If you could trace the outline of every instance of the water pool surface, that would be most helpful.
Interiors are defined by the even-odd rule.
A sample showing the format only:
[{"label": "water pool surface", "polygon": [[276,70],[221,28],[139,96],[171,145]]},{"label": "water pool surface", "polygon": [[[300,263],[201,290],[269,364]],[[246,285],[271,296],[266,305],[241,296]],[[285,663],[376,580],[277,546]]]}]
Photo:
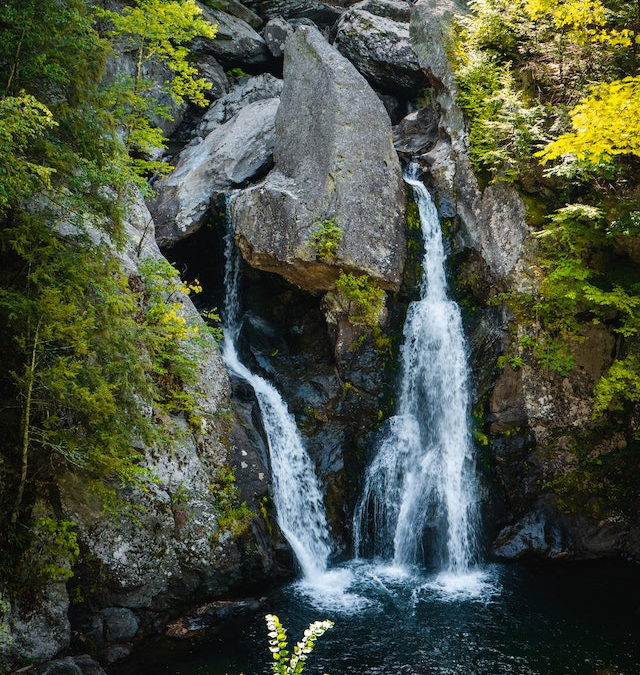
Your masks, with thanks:
[{"label": "water pool surface", "polygon": [[356,561],[331,571],[314,585],[299,582],[274,590],[264,599],[260,611],[224,621],[195,639],[166,639],[148,644],[113,675],[253,675],[270,673],[271,657],[268,651],[264,613],[277,613],[289,633],[290,645],[297,641],[310,621],[329,618],[336,625],[320,638],[304,672],[335,675],[635,675],[640,675],[640,569],[637,565],[581,563],[529,567],[518,565],[486,565],[460,578],[408,572]]}]

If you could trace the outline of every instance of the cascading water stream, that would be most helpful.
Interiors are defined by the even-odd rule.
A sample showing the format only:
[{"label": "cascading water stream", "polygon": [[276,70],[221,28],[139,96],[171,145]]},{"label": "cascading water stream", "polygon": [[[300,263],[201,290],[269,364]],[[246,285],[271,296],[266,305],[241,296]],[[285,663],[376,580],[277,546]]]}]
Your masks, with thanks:
[{"label": "cascading water stream", "polygon": [[406,319],[402,352],[402,373],[397,414],[390,419],[375,457],[366,472],[364,490],[354,515],[354,538],[357,555],[372,554],[391,560],[399,566],[433,563],[454,574],[466,573],[476,554],[476,532],[478,520],[475,471],[469,427],[469,402],[468,371],[460,311],[456,303],[448,298],[444,264],[445,254],[437,211],[426,188],[411,174],[404,179],[412,187],[418,205],[424,241],[423,276],[420,289],[421,299],[410,304]]},{"label": "cascading water stream", "polygon": [[263,378],[253,373],[239,360],[236,345],[240,330],[239,305],[240,255],[234,243],[229,207],[227,203],[227,233],[225,251],[225,285],[223,358],[228,368],[251,385],[254,390],[262,415],[262,419],[267,438],[270,455],[273,485],[273,495],[279,527],[292,548],[306,580],[312,580],[325,572],[330,551],[330,540],[322,496],[313,464],[305,449],[294,419],[277,390]]}]

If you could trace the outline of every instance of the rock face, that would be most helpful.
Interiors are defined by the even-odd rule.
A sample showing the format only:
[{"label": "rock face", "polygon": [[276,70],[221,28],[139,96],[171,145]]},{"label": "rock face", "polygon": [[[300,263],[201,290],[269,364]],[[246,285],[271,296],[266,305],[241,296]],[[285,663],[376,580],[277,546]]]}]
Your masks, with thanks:
[{"label": "rock face", "polygon": [[[220,414],[229,406],[229,382],[219,351],[212,339],[206,339],[203,345],[193,347],[198,350],[199,377],[193,388],[201,422],[198,429],[189,429],[185,421],[175,420],[182,431],[178,442],[166,451],[147,452],[146,464],[156,479],[145,493],[133,493],[125,497],[137,517],[117,519],[102,514],[102,505],[82,484],[81,479],[70,476],[60,487],[62,507],[66,518],[75,521],[81,546],[90,552],[93,560],[91,594],[93,603],[101,607],[118,607],[133,610],[170,610],[195,591],[217,595],[241,580],[240,563],[244,554],[229,532],[219,527],[220,512],[211,489],[219,482],[218,470],[233,464],[230,454],[235,448],[229,441],[232,431],[231,421],[221,421]],[[153,221],[143,204],[135,203],[130,206],[127,226],[129,247],[122,255],[122,265],[131,274],[137,274],[139,259],[160,257],[153,231]],[[195,322],[202,321],[188,297],[183,295],[180,299],[184,316]],[[121,621],[106,632],[112,635],[123,630],[131,631],[132,617],[127,614],[127,629]]]},{"label": "rock face", "polygon": [[179,155],[176,167],[171,174],[155,183],[156,196],[149,206],[156,224],[156,239],[162,245],[170,245],[197,231],[207,217],[211,199],[222,191],[237,188],[250,179],[260,175],[270,168],[275,140],[275,117],[283,82],[267,74],[255,77],[245,78],[226,95],[215,102],[204,115],[187,146]]},{"label": "rock face", "polygon": [[[173,444],[146,451],[144,463],[154,477],[146,490],[128,487],[119,493],[118,515],[105,510],[101,498],[92,491],[81,472],[69,472],[57,482],[56,517],[73,522],[83,560],[75,569],[74,584],[80,589],[86,603],[85,616],[73,624],[73,634],[83,650],[91,649],[105,664],[129,654],[129,641],[151,631],[175,614],[178,608],[202,599],[218,596],[239,583],[252,584],[273,575],[275,567],[271,539],[262,520],[251,520],[247,534],[241,537],[221,520],[223,514],[216,500],[216,490],[222,485],[229,470],[236,466],[236,483],[256,513],[259,497],[267,495],[266,469],[242,431],[226,413],[230,404],[230,382],[215,341],[202,329],[203,341],[192,345],[199,366],[195,383],[189,385],[199,415],[197,428],[183,417],[149,410],[159,424],[173,425]],[[12,642],[0,654],[9,664],[50,659],[69,646],[72,636],[67,588],[64,582],[53,582],[42,588],[34,603],[13,602],[8,612]],[[141,260],[162,258],[154,236],[153,219],[140,197],[129,202],[125,219],[126,247],[114,250],[131,284],[145,283],[139,269]],[[187,295],[178,298],[185,320],[205,325]]]},{"label": "rock face", "polygon": [[[202,4],[198,3],[203,11],[203,18],[218,26],[218,31],[215,39],[199,38],[194,41],[194,51],[213,55],[222,65],[226,69],[240,67],[254,71],[267,68],[271,62],[272,57],[264,40],[247,21],[222,11],[212,9]],[[250,14],[247,18],[251,19],[256,15]]]},{"label": "rock face", "polygon": [[[501,352],[514,355],[513,334],[518,338],[534,335],[536,329],[507,314],[481,308],[469,325],[478,396],[487,395],[483,431],[486,435],[494,483],[493,492],[503,504],[490,519],[497,528],[489,534],[496,537],[493,553],[501,558],[588,558],[606,555],[639,555],[637,522],[628,496],[615,503],[602,488],[603,478],[593,466],[608,465],[609,475],[624,486],[625,482],[620,452],[628,446],[622,430],[591,420],[593,388],[619,348],[613,335],[603,326],[584,326],[584,343],[568,345],[577,365],[564,375],[552,370],[530,351],[519,348],[513,365],[491,371],[490,362]],[[420,0],[413,6],[410,35],[413,48],[434,89],[430,106],[408,115],[395,130],[396,147],[403,155],[416,156],[439,199],[440,214],[454,220],[452,243],[459,286],[470,294],[469,303],[483,305],[492,293],[507,291],[536,293],[537,246],[525,221],[526,209],[514,187],[498,181],[481,191],[469,164],[468,141],[464,118],[456,102],[456,87],[447,54],[451,46],[450,28],[453,15],[465,10],[452,2]]]},{"label": "rock face", "polygon": [[310,20],[319,27],[327,27],[332,26],[342,13],[339,5],[350,4],[337,2],[323,2],[319,0],[248,0],[244,3],[265,20],[280,17],[286,20],[299,19],[306,19]]},{"label": "rock face", "polygon": [[409,41],[409,23],[411,12],[411,6],[402,0],[365,0],[354,5],[342,16],[336,25],[334,43],[337,49],[351,61],[362,75],[375,87],[383,91],[414,98],[422,87],[426,87],[427,81]]},{"label": "rock face", "polygon": [[[254,267],[280,274],[294,284],[312,292],[324,291],[331,287],[337,275],[336,266],[364,271],[386,288],[398,289],[401,280],[405,251],[403,228],[405,196],[398,159],[392,147],[390,121],[381,103],[355,68],[343,57],[313,27],[299,26],[287,42],[283,93],[276,120],[275,168],[263,183],[243,191],[234,200],[232,210],[237,242],[246,260]],[[317,260],[312,233],[328,219],[342,230],[342,239],[333,260]]]},{"label": "rock face", "polygon": [[[498,183],[481,192],[469,162],[468,141],[462,112],[455,101],[456,87],[447,54],[451,42],[450,33],[453,16],[464,10],[452,1],[420,0],[414,6],[411,22],[411,44],[421,66],[427,74],[433,86],[435,112],[438,119],[438,134],[434,139],[431,118],[423,117],[424,133],[433,138],[432,143],[423,143],[424,153],[419,156],[420,162],[429,173],[442,202],[455,205],[455,211],[464,225],[473,246],[481,255],[495,279],[505,279],[522,256],[529,231],[524,219],[525,208],[516,190],[506,183]],[[415,137],[418,119],[413,115],[411,131]]]},{"label": "rock face", "polygon": [[249,104],[228,121],[212,131],[200,142],[194,141],[182,153],[174,171],[157,184],[158,198],[150,205],[158,224],[158,242],[163,245],[183,238],[199,228],[206,217],[212,196],[223,190],[238,187],[270,166],[275,139],[275,118],[279,103],[277,97]]}]

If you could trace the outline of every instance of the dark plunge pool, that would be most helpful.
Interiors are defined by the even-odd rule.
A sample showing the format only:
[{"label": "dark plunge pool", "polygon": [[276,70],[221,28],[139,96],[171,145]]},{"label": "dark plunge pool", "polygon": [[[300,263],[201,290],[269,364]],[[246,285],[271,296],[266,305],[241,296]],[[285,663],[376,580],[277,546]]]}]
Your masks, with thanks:
[{"label": "dark plunge pool", "polygon": [[637,565],[581,563],[529,567],[518,565],[488,565],[460,578],[405,572],[387,567],[355,562],[332,571],[313,585],[300,582],[275,590],[265,599],[261,610],[239,619],[229,619],[196,638],[154,641],[140,649],[135,658],[117,669],[120,675],[255,675],[269,673],[272,660],[268,651],[264,613],[276,613],[288,630],[290,646],[298,640],[311,620],[330,618],[336,625],[320,638],[304,672],[335,675],[561,675],[640,675],[640,569]]}]

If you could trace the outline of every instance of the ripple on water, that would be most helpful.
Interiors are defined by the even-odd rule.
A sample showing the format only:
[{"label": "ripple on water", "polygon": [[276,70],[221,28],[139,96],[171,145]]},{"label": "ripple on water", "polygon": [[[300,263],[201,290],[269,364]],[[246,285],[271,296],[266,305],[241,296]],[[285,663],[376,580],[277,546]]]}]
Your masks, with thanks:
[{"label": "ripple on water", "polygon": [[416,604],[426,595],[434,596],[441,602],[470,601],[490,602],[495,596],[500,594],[501,590],[497,579],[488,568],[477,568],[461,573],[442,572],[413,589],[412,598]]}]

